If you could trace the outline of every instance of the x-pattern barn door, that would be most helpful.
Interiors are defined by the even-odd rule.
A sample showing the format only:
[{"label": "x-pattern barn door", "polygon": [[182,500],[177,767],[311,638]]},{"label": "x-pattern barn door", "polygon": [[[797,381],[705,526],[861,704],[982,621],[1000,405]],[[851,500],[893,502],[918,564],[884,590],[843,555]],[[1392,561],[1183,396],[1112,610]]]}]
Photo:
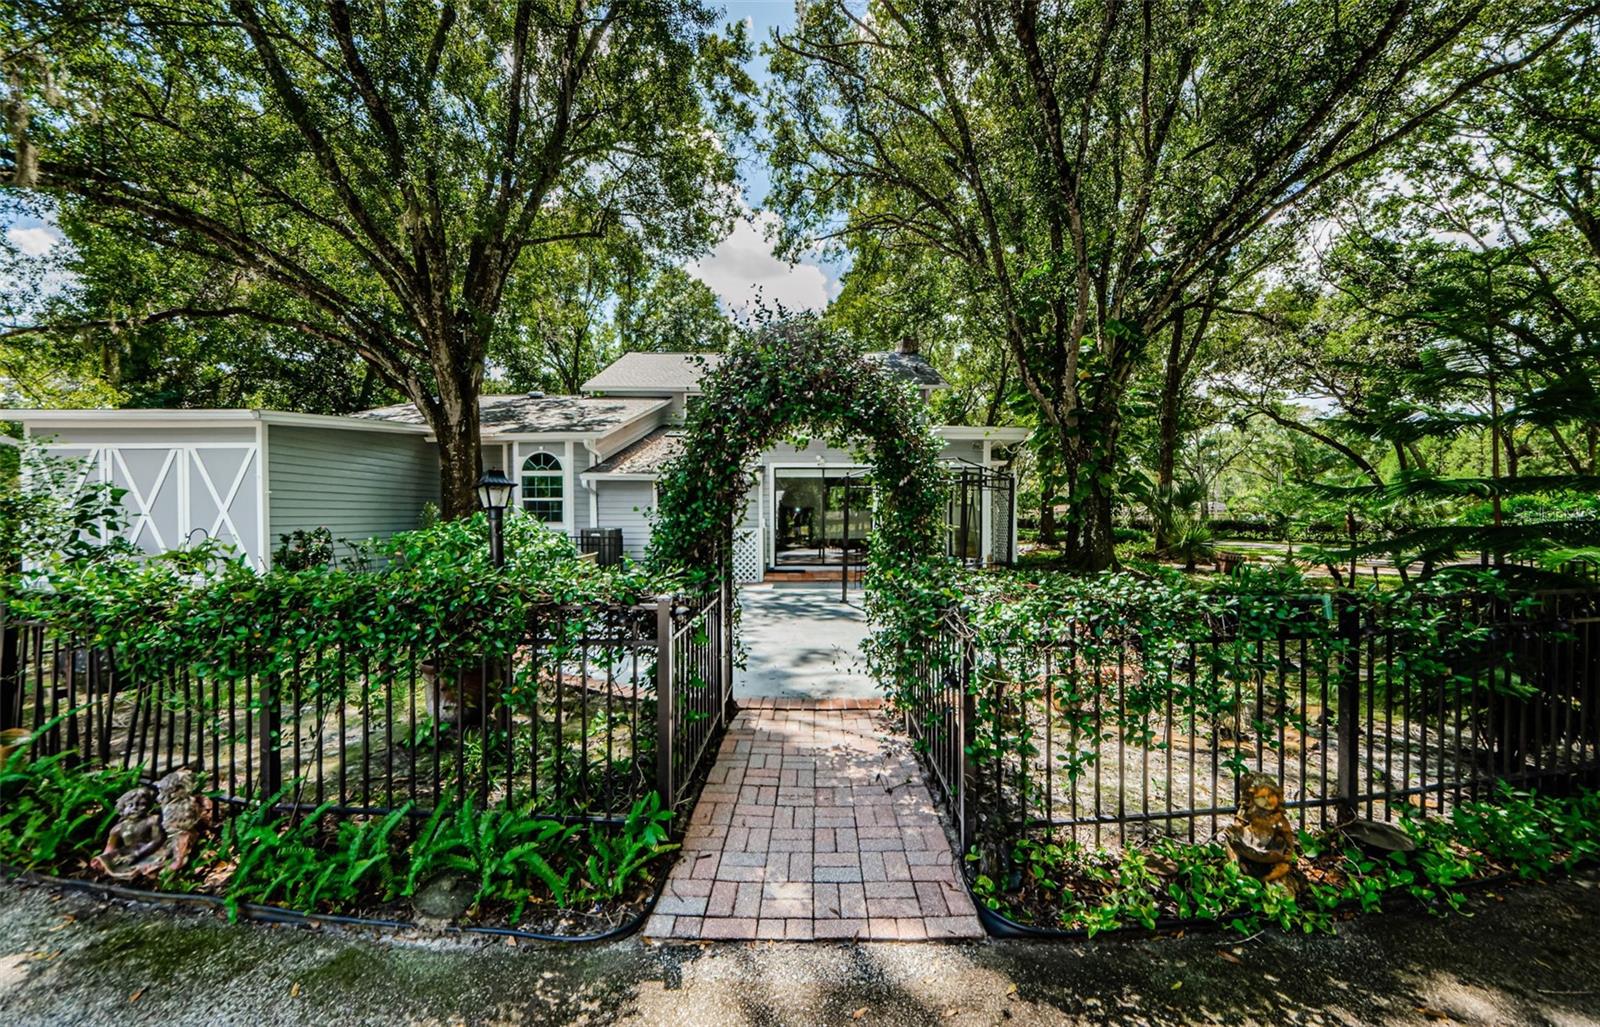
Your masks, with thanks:
[{"label": "x-pattern barn door", "polygon": [[124,537],[147,552],[159,553],[210,537],[233,546],[258,566],[262,565],[260,464],[258,447],[251,442],[186,445],[136,444],[109,446],[60,445],[48,447],[53,456],[83,461],[74,487],[80,489],[90,480],[105,481],[125,491],[123,502],[129,515]]}]

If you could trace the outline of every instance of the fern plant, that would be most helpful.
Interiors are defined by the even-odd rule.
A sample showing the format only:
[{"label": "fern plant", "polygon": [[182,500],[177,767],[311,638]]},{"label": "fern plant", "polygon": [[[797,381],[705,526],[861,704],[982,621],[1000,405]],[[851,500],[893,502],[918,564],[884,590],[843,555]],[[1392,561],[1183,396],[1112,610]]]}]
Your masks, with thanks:
[{"label": "fern plant", "polygon": [[0,862],[19,869],[62,871],[78,868],[99,850],[115,818],[116,797],[139,782],[140,769],[80,771],[68,766],[68,752],[34,758],[25,747],[11,755],[0,774]]},{"label": "fern plant", "polygon": [[592,850],[585,864],[588,897],[597,901],[620,898],[630,881],[655,858],[678,847],[667,842],[672,811],[661,809],[658,795],[651,793],[633,806],[620,832],[610,834],[598,828],[590,828],[589,846]]}]

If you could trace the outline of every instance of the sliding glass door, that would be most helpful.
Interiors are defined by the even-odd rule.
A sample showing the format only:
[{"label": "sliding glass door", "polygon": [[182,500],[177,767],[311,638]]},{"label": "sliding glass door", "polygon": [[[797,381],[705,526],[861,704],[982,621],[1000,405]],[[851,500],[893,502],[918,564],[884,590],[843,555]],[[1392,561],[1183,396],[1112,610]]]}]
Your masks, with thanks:
[{"label": "sliding glass door", "polygon": [[871,528],[870,494],[860,479],[862,468],[798,468],[776,470],[774,496],[775,563],[780,567],[838,565],[842,563],[847,552],[863,548]]}]

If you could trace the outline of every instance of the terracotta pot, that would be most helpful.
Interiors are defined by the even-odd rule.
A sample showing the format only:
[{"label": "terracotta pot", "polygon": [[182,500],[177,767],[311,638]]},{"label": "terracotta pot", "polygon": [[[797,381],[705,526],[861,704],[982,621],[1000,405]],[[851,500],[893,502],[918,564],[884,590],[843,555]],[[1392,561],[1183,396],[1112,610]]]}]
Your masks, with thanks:
[{"label": "terracotta pot", "polygon": [[13,752],[25,747],[31,739],[31,732],[25,729],[15,728],[0,731],[0,771],[4,770]]}]

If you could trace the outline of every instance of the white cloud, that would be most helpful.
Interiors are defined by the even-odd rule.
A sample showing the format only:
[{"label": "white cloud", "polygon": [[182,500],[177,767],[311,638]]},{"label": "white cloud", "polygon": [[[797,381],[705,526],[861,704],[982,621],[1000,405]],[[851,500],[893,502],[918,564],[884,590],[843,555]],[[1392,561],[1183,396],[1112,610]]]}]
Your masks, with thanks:
[{"label": "white cloud", "polygon": [[766,235],[778,227],[777,216],[769,212],[747,212],[746,216],[737,221],[730,235],[715,247],[709,256],[689,265],[687,270],[707,284],[718,296],[730,312],[747,311],[758,298],[795,310],[820,310],[827,305],[833,283],[821,267],[805,262],[790,264],[775,256]]},{"label": "white cloud", "polygon": [[24,254],[30,257],[44,256],[61,238],[59,232],[52,227],[22,227],[12,226],[6,230],[6,238],[15,247]]}]

